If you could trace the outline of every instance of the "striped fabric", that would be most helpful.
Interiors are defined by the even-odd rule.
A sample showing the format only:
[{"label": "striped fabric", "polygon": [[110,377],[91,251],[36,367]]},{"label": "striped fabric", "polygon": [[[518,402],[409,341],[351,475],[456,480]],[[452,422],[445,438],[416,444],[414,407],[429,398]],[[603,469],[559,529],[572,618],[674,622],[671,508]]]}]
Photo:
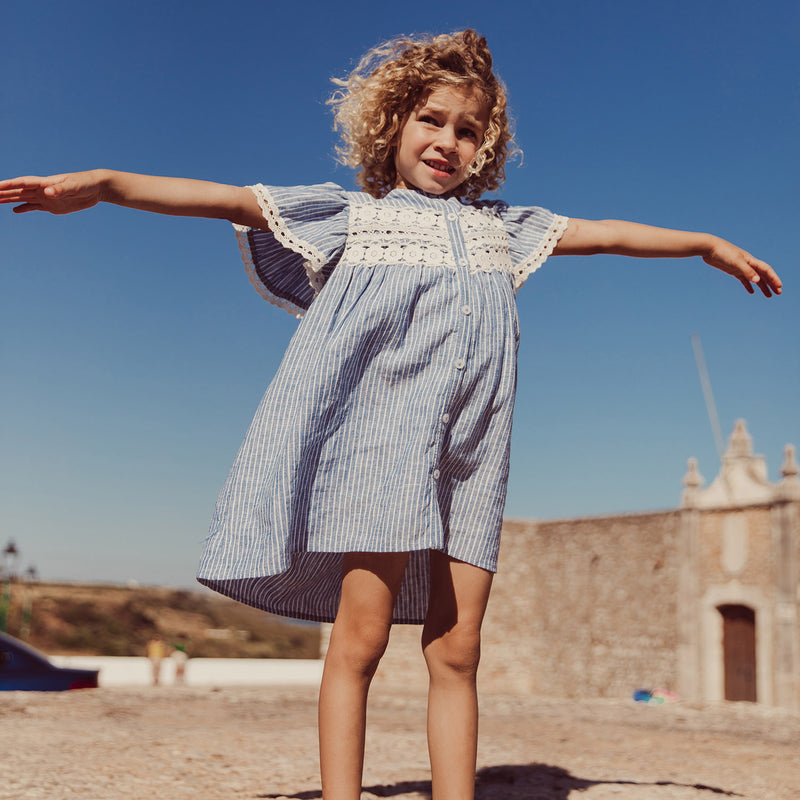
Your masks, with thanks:
[{"label": "striped fabric", "polygon": [[260,405],[220,495],[197,575],[201,583],[240,601],[287,617],[332,622],[338,609],[343,552],[412,552],[393,617],[396,623],[419,623],[425,619],[429,587],[428,550],[433,549],[494,572],[507,483],[518,339],[515,291],[551,252],[568,221],[542,209],[511,207],[501,202],[468,205],[407,190],[395,190],[381,200],[328,184],[310,187],[253,187],[265,216],[267,230],[236,229],[250,279],[264,297],[303,318]]}]

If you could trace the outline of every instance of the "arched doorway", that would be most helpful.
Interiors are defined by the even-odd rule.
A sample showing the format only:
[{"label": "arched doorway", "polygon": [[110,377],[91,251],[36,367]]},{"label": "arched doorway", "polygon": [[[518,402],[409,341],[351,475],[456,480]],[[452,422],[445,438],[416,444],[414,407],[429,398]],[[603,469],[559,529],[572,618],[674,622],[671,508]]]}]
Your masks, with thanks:
[{"label": "arched doorway", "polygon": [[726,700],[757,702],[756,684],[756,643],[755,612],[752,608],[742,605],[726,604],[716,607],[723,619],[724,696]]}]

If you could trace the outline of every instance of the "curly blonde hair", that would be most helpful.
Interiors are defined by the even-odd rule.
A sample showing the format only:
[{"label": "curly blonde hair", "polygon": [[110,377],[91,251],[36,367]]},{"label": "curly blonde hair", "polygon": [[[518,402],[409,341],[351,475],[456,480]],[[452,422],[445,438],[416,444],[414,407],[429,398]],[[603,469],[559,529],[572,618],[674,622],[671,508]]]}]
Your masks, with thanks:
[{"label": "curly blonde hair", "polygon": [[337,149],[339,161],[353,167],[360,167],[356,180],[364,191],[377,198],[385,196],[397,183],[394,155],[398,133],[411,112],[435,87],[444,86],[468,88],[476,92],[489,110],[489,121],[481,144],[468,170],[468,178],[452,192],[461,199],[476,200],[486,191],[496,190],[505,179],[505,163],[508,156],[517,152],[507,114],[506,89],[492,70],[492,58],[485,38],[468,29],[457,33],[420,38],[402,37],[378,46],[368,52],[346,80],[332,79],[340,87],[327,102],[334,107],[336,130],[340,131],[342,140]]}]

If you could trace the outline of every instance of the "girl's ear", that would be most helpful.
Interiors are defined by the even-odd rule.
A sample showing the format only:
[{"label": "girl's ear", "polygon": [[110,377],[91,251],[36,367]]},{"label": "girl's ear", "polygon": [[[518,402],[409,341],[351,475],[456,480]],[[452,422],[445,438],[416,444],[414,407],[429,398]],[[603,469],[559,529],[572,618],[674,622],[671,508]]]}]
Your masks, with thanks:
[{"label": "girl's ear", "polygon": [[389,150],[393,153],[399,148],[403,130],[405,126],[405,120],[395,133],[392,139],[389,144]]}]

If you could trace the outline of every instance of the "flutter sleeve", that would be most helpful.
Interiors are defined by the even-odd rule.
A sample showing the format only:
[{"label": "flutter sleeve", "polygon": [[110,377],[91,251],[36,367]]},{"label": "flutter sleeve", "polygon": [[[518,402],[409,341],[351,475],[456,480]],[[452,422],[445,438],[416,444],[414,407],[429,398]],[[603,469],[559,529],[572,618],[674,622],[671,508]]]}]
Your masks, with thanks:
[{"label": "flutter sleeve", "polygon": [[495,204],[495,211],[500,217],[506,232],[513,271],[515,287],[518,290],[533,272],[537,270],[552,253],[569,222],[568,218],[539,207],[510,206],[500,201]]},{"label": "flutter sleeve", "polygon": [[264,299],[297,316],[302,316],[321,289],[340,258],[346,241],[349,209],[346,191],[332,182],[318,185],[287,187],[269,187],[259,184],[248,187],[256,196],[264,218],[264,228],[256,228],[234,225],[243,261],[251,283]]}]

